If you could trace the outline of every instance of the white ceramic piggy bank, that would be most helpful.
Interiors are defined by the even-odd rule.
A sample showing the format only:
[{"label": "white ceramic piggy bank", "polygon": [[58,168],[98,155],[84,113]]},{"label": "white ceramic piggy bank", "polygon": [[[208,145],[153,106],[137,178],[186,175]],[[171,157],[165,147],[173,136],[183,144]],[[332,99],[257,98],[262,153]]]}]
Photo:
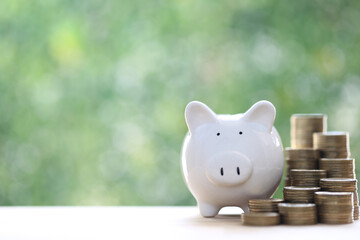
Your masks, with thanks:
[{"label": "white ceramic piggy bank", "polygon": [[265,101],[259,101],[243,114],[231,115],[216,115],[211,109],[201,102],[193,101],[188,104],[185,111],[185,117],[189,132],[184,140],[182,154],[182,167],[185,180],[189,189],[197,201],[202,216],[211,217],[216,216],[221,208],[227,206],[239,206],[244,212],[248,212],[248,200],[251,199],[271,197],[280,183],[283,171],[284,162],[283,149],[280,137],[273,125],[275,118],[276,111],[272,103]]}]

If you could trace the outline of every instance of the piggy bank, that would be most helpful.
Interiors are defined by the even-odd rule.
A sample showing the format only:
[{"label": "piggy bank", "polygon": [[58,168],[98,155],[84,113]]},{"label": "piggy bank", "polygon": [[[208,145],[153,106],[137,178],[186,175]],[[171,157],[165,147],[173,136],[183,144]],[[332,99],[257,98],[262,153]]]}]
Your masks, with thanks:
[{"label": "piggy bank", "polygon": [[281,139],[277,131],[273,126],[276,110],[272,103],[265,101],[259,101],[243,114],[229,115],[217,115],[206,105],[196,100],[188,104],[185,110],[185,118],[189,131],[184,140],[182,152],[182,168],[185,181],[190,191],[197,201],[201,216],[212,217],[216,216],[222,207],[229,206],[238,206],[245,212],[249,212],[248,199],[267,198],[271,197],[277,188],[281,180],[284,164],[284,157]]}]

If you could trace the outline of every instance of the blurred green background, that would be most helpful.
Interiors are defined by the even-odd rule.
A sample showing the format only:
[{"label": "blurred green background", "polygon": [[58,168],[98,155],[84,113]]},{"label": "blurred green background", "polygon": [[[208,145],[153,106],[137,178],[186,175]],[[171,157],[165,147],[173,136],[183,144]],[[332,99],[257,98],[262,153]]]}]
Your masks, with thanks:
[{"label": "blurred green background", "polygon": [[[220,1],[207,0],[149,1],[119,1],[1,0],[0,7],[0,204],[7,205],[188,205],[196,203],[184,185],[180,167],[180,153],[183,138],[187,130],[183,114],[186,104],[193,99],[203,101],[218,113],[236,113],[245,111],[258,100],[267,99],[277,107],[276,125],[285,146],[289,146],[289,116],[294,113],[327,113],[329,130],[345,130],[350,132],[353,157],[360,156],[360,43],[360,2],[327,0],[307,1],[264,0]],[[274,196],[281,196],[281,189]],[[357,175],[360,164],[357,160]]]}]

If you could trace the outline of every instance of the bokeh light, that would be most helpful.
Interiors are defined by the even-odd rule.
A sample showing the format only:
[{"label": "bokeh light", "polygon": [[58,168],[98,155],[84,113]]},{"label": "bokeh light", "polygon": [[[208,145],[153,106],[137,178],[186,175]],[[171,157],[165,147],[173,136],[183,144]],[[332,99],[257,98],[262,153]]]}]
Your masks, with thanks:
[{"label": "bokeh light", "polygon": [[[359,176],[360,112],[360,2],[331,0],[299,1],[274,0],[266,1],[219,1],[199,0],[163,1],[120,1],[2,0],[0,4],[0,204],[5,205],[188,205],[196,203],[183,182],[180,164],[181,145],[187,130],[184,119],[184,108],[191,99],[203,101],[218,113],[236,113],[244,111],[257,101],[263,99],[273,102],[277,109],[276,125],[285,146],[289,146],[289,119],[292,113],[327,113],[330,130],[350,131],[352,155],[357,159],[357,172]],[[274,195],[281,196],[281,189]]]}]

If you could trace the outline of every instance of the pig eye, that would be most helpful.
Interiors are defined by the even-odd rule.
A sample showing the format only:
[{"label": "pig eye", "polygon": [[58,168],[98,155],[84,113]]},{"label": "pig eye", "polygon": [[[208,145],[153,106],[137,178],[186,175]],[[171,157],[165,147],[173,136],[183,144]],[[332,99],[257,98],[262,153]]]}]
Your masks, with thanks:
[{"label": "pig eye", "polygon": [[238,133],[241,135],[244,133],[241,131]]},{"label": "pig eye", "polygon": [[218,132],[217,135],[218,136],[221,134]]}]

